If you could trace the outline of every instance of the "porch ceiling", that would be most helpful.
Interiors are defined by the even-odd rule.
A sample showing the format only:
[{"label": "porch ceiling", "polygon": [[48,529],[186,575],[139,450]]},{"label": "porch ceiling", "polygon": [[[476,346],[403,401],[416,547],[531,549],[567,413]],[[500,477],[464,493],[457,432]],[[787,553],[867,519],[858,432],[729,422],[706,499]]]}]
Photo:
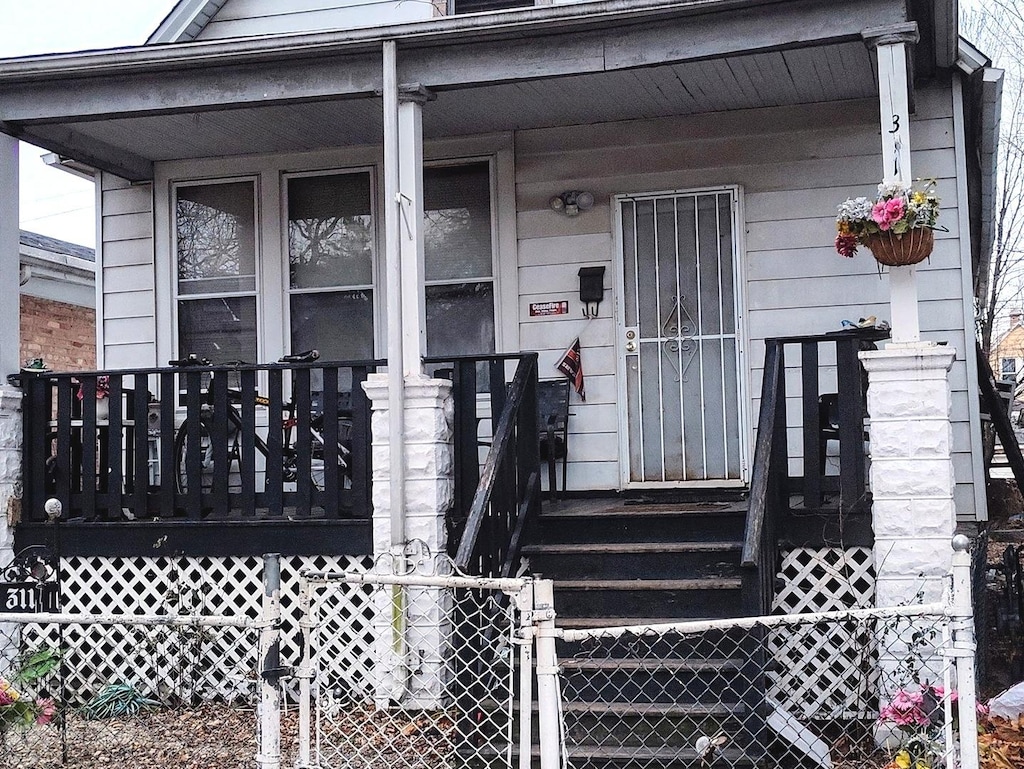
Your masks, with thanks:
[{"label": "porch ceiling", "polygon": [[[423,131],[427,139],[519,129],[582,124],[869,97],[877,93],[873,56],[861,41],[852,41],[817,47],[775,51],[668,65],[443,90],[423,110]],[[380,144],[382,132],[382,111],[379,97],[355,97],[194,112],[186,111],[138,117],[120,117],[55,124],[37,123],[31,128],[38,142],[85,151],[97,145],[126,158],[157,161],[282,152],[297,152],[343,146]]]}]

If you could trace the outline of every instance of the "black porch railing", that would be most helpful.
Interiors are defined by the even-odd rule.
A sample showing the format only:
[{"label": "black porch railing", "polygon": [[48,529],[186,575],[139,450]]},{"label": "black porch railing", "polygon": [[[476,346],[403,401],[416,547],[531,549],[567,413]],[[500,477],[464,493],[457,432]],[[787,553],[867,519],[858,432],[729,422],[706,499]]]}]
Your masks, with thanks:
[{"label": "black porch railing", "polygon": [[320,362],[307,363],[143,369],[79,373],[23,373],[24,494],[22,519],[28,522],[45,521],[45,499],[55,496],[63,505],[62,519],[89,522],[123,522],[130,519],[253,521],[262,520],[369,518],[370,506],[370,408],[361,384],[380,362]]},{"label": "black porch railing", "polygon": [[[743,556],[745,609],[752,615],[766,614],[771,610],[779,553],[779,542],[787,517],[796,510],[803,515],[816,516],[816,525],[829,516],[870,512],[870,499],[866,480],[866,377],[857,353],[875,347],[875,342],[888,337],[888,332],[871,329],[812,336],[767,339]],[[787,384],[786,351],[799,351],[799,392],[791,392]],[[797,475],[790,472],[789,436],[795,429],[802,438],[801,472]],[[822,392],[821,370],[824,365],[835,370],[836,392]],[[836,457],[828,452],[830,442],[838,441],[838,473],[827,472]],[[799,408],[790,409],[789,397],[798,401]]]},{"label": "black porch railing", "polygon": [[[540,470],[537,424],[537,353],[524,353],[481,357],[469,356],[445,359],[428,359],[427,364],[441,376],[452,376],[455,411],[455,497],[453,509],[448,518],[449,549],[458,567],[467,573],[480,576],[509,576],[517,565],[523,532],[540,507]],[[513,363],[517,364],[510,383],[506,370]],[[487,455],[481,467],[480,456],[484,451]]]}]

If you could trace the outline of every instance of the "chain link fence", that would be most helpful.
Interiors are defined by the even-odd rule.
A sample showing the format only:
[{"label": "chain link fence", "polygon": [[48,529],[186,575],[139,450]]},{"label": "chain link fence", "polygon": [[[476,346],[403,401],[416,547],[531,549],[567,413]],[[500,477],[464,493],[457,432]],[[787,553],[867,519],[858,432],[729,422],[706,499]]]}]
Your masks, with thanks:
[{"label": "chain link fence", "polygon": [[567,756],[572,767],[646,767],[652,764],[713,767],[881,769],[895,762],[918,769],[952,767],[957,741],[955,712],[959,703],[949,650],[947,616],[914,607],[909,614],[875,611],[803,618],[799,616],[710,623],[628,629],[608,629],[573,633],[569,655],[560,661]]},{"label": "chain link fence", "polygon": [[192,766],[251,767],[258,751],[256,721],[258,630],[237,620],[227,624],[212,617],[165,617],[131,618],[67,615],[45,618],[3,616],[0,631],[0,767],[90,767],[110,763],[159,768]]},{"label": "chain link fence", "polygon": [[521,644],[519,598],[529,580],[488,580],[453,576],[450,560],[440,555],[412,565],[383,559],[373,573],[307,574],[302,596],[308,619],[304,624],[304,658],[298,674],[301,686],[299,766],[363,769],[422,769],[445,766],[510,766],[518,732],[513,722],[521,710],[515,699],[524,695],[516,670],[533,674],[528,660],[524,669],[518,656],[529,653],[529,642]]}]

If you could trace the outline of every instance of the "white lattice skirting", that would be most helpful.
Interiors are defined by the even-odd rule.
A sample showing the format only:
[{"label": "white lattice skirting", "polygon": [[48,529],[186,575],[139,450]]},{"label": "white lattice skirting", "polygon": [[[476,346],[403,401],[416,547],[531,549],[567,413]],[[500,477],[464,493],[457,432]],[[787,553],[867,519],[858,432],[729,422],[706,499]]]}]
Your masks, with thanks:
[{"label": "white lattice skirting", "polygon": [[[853,627],[836,626],[814,626],[771,631],[768,635],[768,646],[776,664],[769,676],[769,693],[789,711],[803,719],[833,719],[874,718],[878,714],[871,701],[878,673],[877,654],[873,637],[858,638]],[[777,580],[781,587],[773,602],[773,614],[793,614],[870,608],[874,605],[875,575],[871,548],[798,548],[784,552]]]},{"label": "white lattice skirting", "polygon": [[[74,625],[64,626],[26,625],[21,635],[21,648],[36,648],[42,644],[61,649],[65,658],[89,661],[66,669],[65,695],[83,702],[110,683],[127,682],[151,691],[192,699],[245,699],[253,690],[257,660],[256,636],[253,630],[225,627],[179,628],[134,628],[122,625]],[[236,557],[140,557],[130,558],[76,557],[61,559],[62,611],[67,613],[140,614],[185,614],[259,617],[261,608],[263,558],[256,556]],[[282,608],[281,665],[296,666],[300,658],[299,605],[299,575],[302,570],[331,571],[366,570],[372,559],[346,556],[298,556],[282,558],[281,604]],[[352,638],[349,652],[368,654],[373,638]]]}]

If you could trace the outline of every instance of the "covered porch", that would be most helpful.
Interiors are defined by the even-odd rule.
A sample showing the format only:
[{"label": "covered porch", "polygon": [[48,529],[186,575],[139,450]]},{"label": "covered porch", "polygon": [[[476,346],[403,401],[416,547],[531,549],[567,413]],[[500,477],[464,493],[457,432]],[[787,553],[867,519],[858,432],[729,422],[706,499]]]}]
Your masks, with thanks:
[{"label": "covered porch", "polygon": [[[753,4],[599,3],[438,20],[379,29],[264,37],[48,57],[0,64],[3,130],[99,170],[102,283],[102,369],[121,382],[123,441],[136,447],[130,457],[121,449],[121,483],[96,477],[96,508],[85,469],[76,511],[86,523],[140,530],[166,518],[183,517],[190,527],[225,527],[218,544],[256,527],[316,532],[328,518],[344,528],[369,519],[373,473],[405,456],[411,436],[393,419],[374,451],[365,432],[359,478],[336,472],[344,503],[328,513],[304,470],[273,485],[278,501],[247,499],[234,511],[222,485],[196,506],[195,490],[141,483],[141,410],[139,377],[175,429],[202,405],[201,388],[173,382],[165,362],[195,352],[215,361],[266,361],[315,346],[326,360],[382,367],[390,413],[401,413],[407,385],[434,375],[438,360],[536,352],[539,379],[560,377],[554,364],[576,337],[580,339],[588,399],[571,398],[568,490],[578,493],[750,486],[757,474],[755,432],[769,339],[834,332],[844,319],[889,318],[902,338],[946,341],[959,352],[952,379],[958,507],[976,510],[983,491],[975,482],[968,307],[963,291],[977,249],[960,233],[971,213],[957,181],[968,162],[955,140],[972,132],[957,105],[964,86],[983,99],[986,85],[951,74],[958,43],[936,9],[872,0],[844,4],[781,2],[766,10]],[[832,251],[835,203],[851,194],[870,194],[895,150],[878,136],[887,112],[900,115],[901,157],[920,175],[938,178],[945,224],[930,265],[918,275],[877,274],[873,263],[841,260]],[[494,410],[515,370],[509,363],[498,378],[455,397],[455,465],[480,469]],[[75,429],[96,430],[96,457],[118,431],[75,413],[71,378],[52,377],[33,409],[46,415],[29,448],[39,457],[51,427],[70,449]],[[819,468],[818,446],[805,442],[806,423],[795,418],[771,432],[788,477],[802,478]],[[234,225],[230,258],[211,271],[188,259],[214,246],[187,240],[205,210],[226,215]],[[236,366],[283,411],[294,368]],[[330,204],[344,222],[321,266],[309,260],[307,223],[325,225]],[[578,272],[604,266],[604,298],[594,318],[583,317]],[[407,499],[400,471],[378,476],[382,520]],[[837,392],[850,374],[829,350],[820,357],[820,393]],[[23,521],[41,521],[47,475],[34,467]],[[553,210],[550,200],[573,190],[592,194],[594,206],[574,217]],[[172,435],[160,432],[162,479],[178,477]],[[455,477],[454,516],[466,516],[476,489]],[[913,61],[921,87],[888,84]],[[6,137],[2,179],[11,184],[13,140]],[[826,478],[851,465],[833,454],[826,460]],[[640,280],[670,267],[677,285]],[[809,414],[794,385],[788,414]],[[338,547],[312,532],[301,547]],[[664,413],[678,414],[679,431],[666,431]],[[778,376],[800,379],[793,357]],[[16,370],[12,351],[0,346],[6,370]],[[533,306],[564,304],[565,312],[544,314]],[[696,244],[692,253],[678,248],[683,232]],[[259,420],[241,404],[246,430]],[[407,533],[392,519],[395,546]]]}]

